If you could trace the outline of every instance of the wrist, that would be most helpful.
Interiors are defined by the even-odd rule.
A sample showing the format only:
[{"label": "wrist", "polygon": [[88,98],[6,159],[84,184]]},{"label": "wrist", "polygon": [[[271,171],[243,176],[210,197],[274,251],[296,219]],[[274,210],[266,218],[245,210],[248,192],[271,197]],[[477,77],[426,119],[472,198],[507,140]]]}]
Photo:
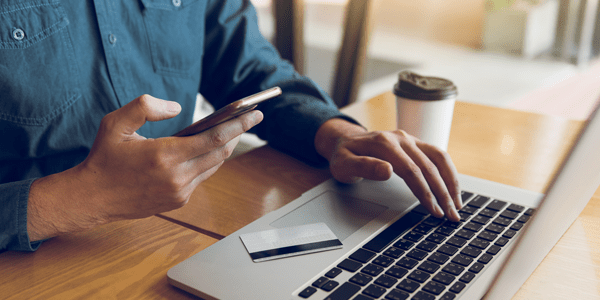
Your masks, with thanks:
[{"label": "wrist", "polygon": [[332,156],[336,149],[341,139],[352,136],[366,133],[367,131],[364,127],[340,118],[334,118],[327,121],[320,126],[315,136],[315,148],[318,153],[329,161],[330,161]]}]

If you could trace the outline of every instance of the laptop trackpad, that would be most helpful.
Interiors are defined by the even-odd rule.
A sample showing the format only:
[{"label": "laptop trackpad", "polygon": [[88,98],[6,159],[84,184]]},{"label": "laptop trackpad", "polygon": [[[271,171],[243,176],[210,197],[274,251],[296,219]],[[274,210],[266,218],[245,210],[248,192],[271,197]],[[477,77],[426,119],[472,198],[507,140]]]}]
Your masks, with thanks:
[{"label": "laptop trackpad", "polygon": [[387,207],[371,202],[327,191],[271,223],[270,225],[276,228],[281,228],[323,222],[331,229],[338,239],[342,241],[366,224],[377,217],[387,209]]}]

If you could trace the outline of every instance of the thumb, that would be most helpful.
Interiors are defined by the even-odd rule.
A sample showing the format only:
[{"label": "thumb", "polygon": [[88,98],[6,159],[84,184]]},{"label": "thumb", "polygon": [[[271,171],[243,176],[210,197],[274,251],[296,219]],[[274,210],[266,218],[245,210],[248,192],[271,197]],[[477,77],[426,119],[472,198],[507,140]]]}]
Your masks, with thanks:
[{"label": "thumb", "polygon": [[142,95],[119,109],[111,113],[114,120],[113,124],[118,125],[116,129],[125,134],[133,134],[143,125],[148,121],[159,121],[172,118],[178,115],[181,110],[181,106],[176,102],[163,100],[147,95]]}]

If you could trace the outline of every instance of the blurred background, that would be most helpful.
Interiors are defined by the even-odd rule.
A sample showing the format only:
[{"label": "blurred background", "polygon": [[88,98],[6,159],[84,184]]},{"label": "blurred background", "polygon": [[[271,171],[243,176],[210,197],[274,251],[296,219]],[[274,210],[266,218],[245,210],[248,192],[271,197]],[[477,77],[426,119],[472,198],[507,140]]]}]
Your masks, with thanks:
[{"label": "blurred background", "polygon": [[[363,101],[383,92],[391,90],[398,72],[407,68],[422,75],[449,78],[459,87],[459,100],[488,105],[512,108],[575,119],[585,119],[600,92],[600,65],[597,58],[600,46],[600,36],[597,29],[598,0],[375,0],[369,15],[371,25],[366,48],[366,57],[356,100]],[[344,20],[350,0],[303,0],[301,17],[303,51],[302,72],[314,80],[327,91],[332,92],[338,52],[341,46],[344,32]],[[268,38],[273,40],[276,32],[274,6],[290,0],[251,0],[258,10],[260,30]]]}]

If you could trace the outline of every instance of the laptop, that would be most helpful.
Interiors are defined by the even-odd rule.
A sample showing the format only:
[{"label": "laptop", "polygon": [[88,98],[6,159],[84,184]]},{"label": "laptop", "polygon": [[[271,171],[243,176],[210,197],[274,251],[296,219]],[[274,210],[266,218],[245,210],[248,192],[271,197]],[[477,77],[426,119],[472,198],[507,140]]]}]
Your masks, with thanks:
[{"label": "laptop", "polygon": [[[587,121],[576,142],[554,178],[545,195],[465,175],[459,175],[465,207],[460,211],[461,223],[431,217],[413,195],[400,177],[395,176],[383,182],[365,180],[349,185],[330,180],[316,186],[285,206],[258,219],[170,269],[167,274],[169,283],[204,299],[329,299],[507,299],[513,296],[581,212],[600,184],[600,114],[597,107]],[[307,227],[316,232],[322,229],[332,234],[323,240],[323,235],[312,235],[310,239],[292,238],[292,244],[272,244],[268,251],[254,251],[251,239],[261,244],[261,233],[283,240]]]}]

